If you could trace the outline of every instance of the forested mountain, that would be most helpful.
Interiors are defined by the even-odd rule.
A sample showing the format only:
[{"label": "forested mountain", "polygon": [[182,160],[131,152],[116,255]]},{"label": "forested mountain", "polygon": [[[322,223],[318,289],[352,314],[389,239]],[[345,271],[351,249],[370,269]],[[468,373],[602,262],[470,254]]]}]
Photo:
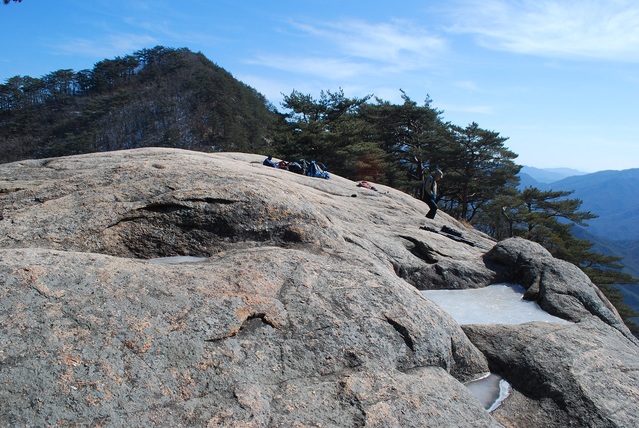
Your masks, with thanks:
[{"label": "forested mountain", "polygon": [[589,221],[587,227],[575,227],[575,234],[595,243],[595,248],[600,252],[621,257],[628,272],[635,276],[639,277],[639,214],[639,201],[636,196],[639,191],[639,169],[630,169],[619,171],[602,171],[586,175],[569,177],[548,185],[554,189],[561,190],[574,189],[573,195],[583,201],[582,207],[598,215],[598,217]]},{"label": "forested mountain", "polygon": [[38,158],[150,146],[164,146],[206,151],[239,151],[254,152],[262,150],[269,145],[268,130],[276,117],[274,110],[262,95],[210,61],[200,53],[194,53],[186,49],[172,49],[158,46],[152,49],[145,49],[126,56],[100,61],[90,70],[58,70],[40,78],[17,76],[8,79],[0,88],[0,163],[29,158]]},{"label": "forested mountain", "polygon": [[[599,252],[607,255],[616,256],[621,258],[626,271],[635,277],[639,277],[639,239],[611,239],[603,235],[596,234],[591,231],[589,227],[581,227],[577,226],[573,230],[574,235],[578,238],[588,240],[594,244],[593,248]],[[624,223],[628,228],[637,227],[636,223]],[[639,306],[636,308],[639,310]]]},{"label": "forested mountain", "polygon": [[604,171],[588,174],[576,172],[568,177],[558,178],[556,173],[523,166],[520,174],[521,182],[519,188],[534,187],[543,190],[572,191],[571,197],[576,197],[582,201],[582,208],[598,216],[589,220],[586,226],[575,226],[573,231],[576,237],[593,242],[596,250],[604,254],[621,257],[626,270],[634,276],[639,277],[639,202],[635,196],[639,191],[639,168],[619,171]]}]

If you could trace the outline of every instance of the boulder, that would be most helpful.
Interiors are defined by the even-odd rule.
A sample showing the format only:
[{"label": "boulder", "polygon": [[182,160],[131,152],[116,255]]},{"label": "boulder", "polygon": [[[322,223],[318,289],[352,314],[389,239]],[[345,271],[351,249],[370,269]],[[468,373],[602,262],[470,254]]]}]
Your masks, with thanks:
[{"label": "boulder", "polygon": [[[402,426],[465,424],[491,424],[489,417],[460,383],[488,369],[484,358],[449,317],[392,274],[336,256],[275,247],[263,247],[241,251],[231,251],[199,263],[173,265],[151,264],[147,261],[96,254],[35,249],[0,250],[0,270],[3,348],[0,375],[3,426],[35,425],[192,426],[247,424],[251,426],[349,426],[351,421],[395,421]],[[461,418],[439,410],[452,399],[450,411]]]},{"label": "boulder", "polygon": [[636,405],[639,400],[639,360],[636,346],[617,330],[596,317],[592,317],[587,320],[572,324],[529,323],[517,326],[495,325],[471,325],[463,327],[469,337],[488,357],[492,371],[502,374],[521,397],[507,401],[493,415],[505,426],[520,427],[524,426],[627,427],[636,426],[639,421]]},{"label": "boulder", "polygon": [[630,340],[639,345],[639,341],[635,338],[620,318],[618,312],[602,293],[579,268],[572,264],[554,258],[541,245],[518,238],[511,238],[498,243],[485,255],[492,267],[501,272],[503,280],[522,284],[527,290],[524,298],[536,301],[542,309],[553,315],[575,322],[586,320],[593,316],[616,328]]}]

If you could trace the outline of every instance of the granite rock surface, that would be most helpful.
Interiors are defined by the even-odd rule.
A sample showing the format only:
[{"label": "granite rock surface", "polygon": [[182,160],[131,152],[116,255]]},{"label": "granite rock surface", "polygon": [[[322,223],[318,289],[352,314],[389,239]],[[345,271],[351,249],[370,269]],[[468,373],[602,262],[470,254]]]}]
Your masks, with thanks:
[{"label": "granite rock surface", "polygon": [[[638,423],[637,344],[605,297],[573,266],[557,261],[537,245],[518,239],[498,243],[441,212],[434,221],[424,217],[429,207],[405,194],[378,184],[373,191],[335,175],[329,180],[308,177],[261,165],[262,156],[234,153],[209,154],[155,148],[0,164],[0,426],[131,426],[318,427],[534,426],[545,417],[550,426],[632,426]],[[481,287],[504,280],[522,283],[545,310],[572,322],[568,326],[547,323],[516,326],[461,326],[417,291],[425,289]],[[463,384],[491,369],[510,381],[515,391],[496,412],[489,414]],[[171,256],[200,256],[200,262],[166,264],[157,262]],[[606,378],[616,385],[612,395]],[[462,237],[441,230],[461,232]]]}]

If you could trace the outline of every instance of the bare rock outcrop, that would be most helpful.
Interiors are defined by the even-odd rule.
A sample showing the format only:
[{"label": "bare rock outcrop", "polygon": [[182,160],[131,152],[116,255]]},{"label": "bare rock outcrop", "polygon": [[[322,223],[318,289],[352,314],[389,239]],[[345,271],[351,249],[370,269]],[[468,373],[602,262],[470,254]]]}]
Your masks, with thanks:
[{"label": "bare rock outcrop", "polygon": [[[490,422],[478,404],[472,412],[465,408],[472,399],[459,381],[488,369],[482,355],[471,345],[459,327],[447,316],[408,287],[397,287],[397,279],[387,272],[368,269],[335,256],[310,254],[294,249],[263,247],[230,252],[199,264],[164,265],[95,254],[37,250],[2,250],[0,279],[6,288],[2,301],[3,313],[10,315],[3,322],[4,351],[0,376],[3,387],[3,422],[11,425],[100,424],[123,426],[171,426],[248,424],[258,426],[294,426],[295,421],[305,426],[351,426],[350,421],[395,420],[402,426],[456,423],[456,419],[425,418],[427,407],[435,416],[450,396],[458,399],[457,410],[469,424]],[[442,397],[430,403],[430,396]]]},{"label": "bare rock outcrop", "polygon": [[501,242],[494,246],[486,255],[486,259],[493,263],[493,267],[499,266],[502,274],[506,280],[524,285],[527,290],[525,295],[526,299],[535,301],[550,314],[575,322],[584,321],[594,316],[617,329],[629,339],[639,345],[639,343],[623,323],[613,305],[607,300],[603,294],[578,267],[564,261],[553,258],[541,245],[518,238],[513,238]]},{"label": "bare rock outcrop", "polygon": [[639,417],[636,413],[636,406],[628,404],[639,399],[639,359],[636,346],[617,330],[594,316],[586,320],[573,324],[529,323],[515,326],[497,325],[473,325],[463,327],[470,338],[488,357],[492,371],[501,373],[528,402],[524,413],[520,409],[521,403],[517,404],[507,401],[494,415],[508,426],[545,426],[552,420],[551,426],[600,427],[630,427],[635,425]]},{"label": "bare rock outcrop", "polygon": [[[605,297],[584,277],[527,240],[510,240],[499,244],[442,213],[433,221],[425,219],[426,205],[404,194],[381,185],[370,191],[336,175],[326,181],[260,165],[263,157],[236,153],[205,154],[173,149],[139,149],[0,165],[0,341],[0,426],[156,426],[317,427],[534,426],[545,416],[557,426],[578,425],[592,416],[592,426],[632,426],[639,409],[633,356],[639,348]],[[461,327],[417,289],[480,287],[505,280],[522,282],[544,309],[574,323],[560,328],[555,324]],[[511,381],[515,391],[498,411],[490,415],[462,383],[487,372],[489,367]],[[571,375],[580,354],[596,349],[588,367],[614,379],[626,396],[603,397],[605,382],[595,375]],[[199,256],[203,261],[177,264],[157,263],[168,256]],[[569,350],[554,349],[543,337],[568,344]],[[445,230],[462,231],[463,239]]]}]

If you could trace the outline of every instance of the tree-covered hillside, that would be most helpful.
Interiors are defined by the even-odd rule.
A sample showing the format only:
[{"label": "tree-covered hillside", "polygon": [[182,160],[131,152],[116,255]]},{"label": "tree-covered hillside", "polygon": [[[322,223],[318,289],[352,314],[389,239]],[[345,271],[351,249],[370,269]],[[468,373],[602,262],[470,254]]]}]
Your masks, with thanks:
[{"label": "tree-covered hillside", "polygon": [[164,146],[206,151],[220,150],[253,152],[262,150],[270,144],[268,130],[277,116],[264,97],[252,88],[236,80],[231,74],[214,64],[201,54],[182,49],[156,48],[142,50],[126,56],[100,61],[90,70],[57,70],[42,77],[14,76],[0,86],[0,162],[150,146]]}]

